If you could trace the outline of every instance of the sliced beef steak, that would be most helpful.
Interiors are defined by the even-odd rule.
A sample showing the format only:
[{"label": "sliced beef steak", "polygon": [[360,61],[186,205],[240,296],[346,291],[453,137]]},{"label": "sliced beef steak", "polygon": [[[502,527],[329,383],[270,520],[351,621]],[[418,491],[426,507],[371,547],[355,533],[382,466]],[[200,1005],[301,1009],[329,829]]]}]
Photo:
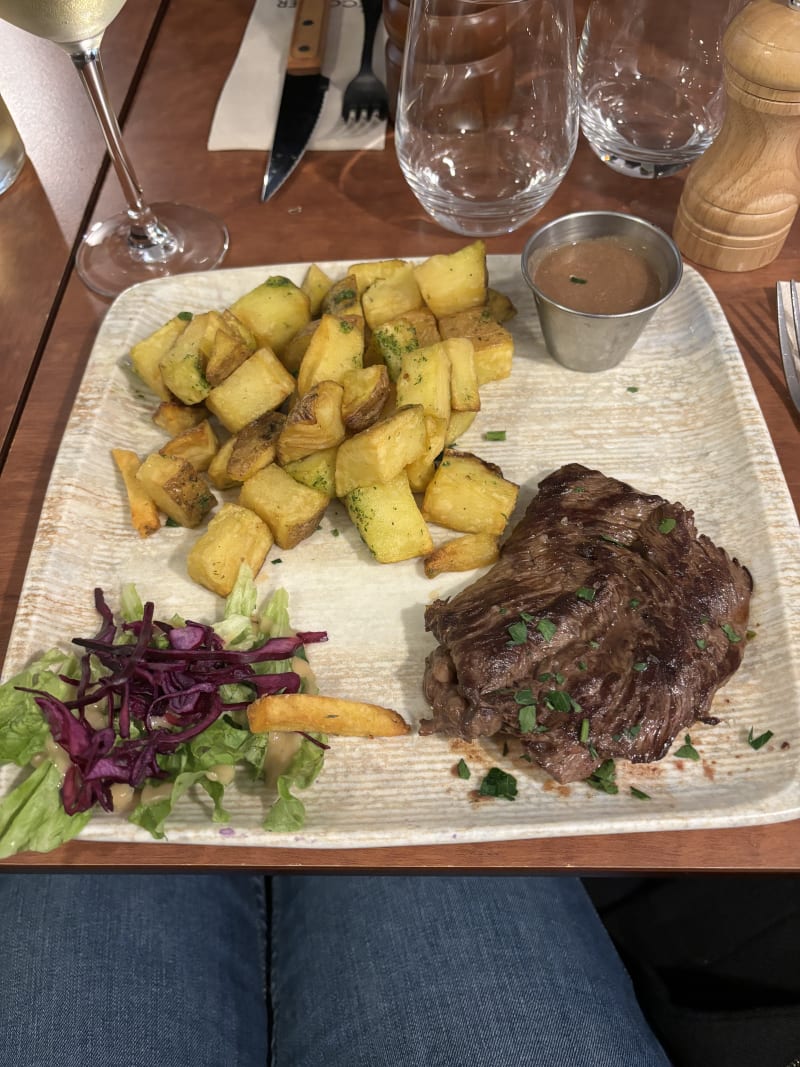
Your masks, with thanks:
[{"label": "sliced beef steak", "polygon": [[481,578],[450,600],[436,600],[425,612],[426,627],[440,643],[425,663],[424,691],[434,716],[421,724],[421,733],[443,732],[469,738],[501,732],[518,735],[533,759],[561,783],[586,778],[608,757],[644,762],[662,759],[679,732],[707,716],[715,691],[737,670],[743,656],[752,582],[746,569],[695,529],[691,511],[574,463],[548,476],[503,548],[499,561]]}]

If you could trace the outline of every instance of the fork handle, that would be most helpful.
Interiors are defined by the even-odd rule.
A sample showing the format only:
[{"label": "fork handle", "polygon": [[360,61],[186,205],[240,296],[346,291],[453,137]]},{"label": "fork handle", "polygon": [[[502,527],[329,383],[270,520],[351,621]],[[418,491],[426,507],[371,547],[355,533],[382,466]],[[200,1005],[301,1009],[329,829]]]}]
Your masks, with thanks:
[{"label": "fork handle", "polygon": [[287,62],[287,71],[292,74],[317,74],[321,72],[326,40],[329,5],[328,0],[298,0]]},{"label": "fork handle", "polygon": [[365,26],[360,68],[361,73],[371,69],[375,37],[382,13],[382,0],[362,0],[362,9]]}]

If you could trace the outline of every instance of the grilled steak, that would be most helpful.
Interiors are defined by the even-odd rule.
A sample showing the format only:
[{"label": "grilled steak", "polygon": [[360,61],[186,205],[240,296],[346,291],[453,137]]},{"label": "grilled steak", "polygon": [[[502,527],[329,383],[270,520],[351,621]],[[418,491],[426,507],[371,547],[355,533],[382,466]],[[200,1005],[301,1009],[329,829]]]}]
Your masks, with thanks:
[{"label": "grilled steak", "polygon": [[574,463],[549,475],[503,547],[499,561],[482,577],[450,600],[437,600],[427,608],[424,622],[440,644],[427,659],[423,686],[434,716],[420,725],[421,733],[441,732],[469,738],[501,732],[518,736],[533,760],[561,783],[587,778],[608,757],[647,763],[664,757],[677,734],[695,721],[706,719],[714,693],[737,670],[743,655],[752,581],[747,569],[695,530],[691,511]]}]

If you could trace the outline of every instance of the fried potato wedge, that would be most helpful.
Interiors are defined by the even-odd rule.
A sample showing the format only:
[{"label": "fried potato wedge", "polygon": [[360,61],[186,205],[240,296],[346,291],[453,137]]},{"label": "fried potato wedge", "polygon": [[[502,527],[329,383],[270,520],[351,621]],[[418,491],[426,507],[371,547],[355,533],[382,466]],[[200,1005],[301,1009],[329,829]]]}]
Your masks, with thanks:
[{"label": "fried potato wedge", "polygon": [[284,732],[288,731],[320,733],[343,736],[376,737],[402,736],[409,733],[410,727],[396,711],[374,704],[308,693],[289,693],[261,696],[248,707],[248,719],[251,732],[262,733],[271,731]]},{"label": "fried potato wedge", "polygon": [[467,571],[490,565],[499,559],[499,541],[497,537],[486,533],[469,533],[447,541],[424,558],[424,573],[429,578],[434,578],[443,573]]},{"label": "fried potato wedge", "polygon": [[161,522],[158,508],[137,476],[141,463],[138,456],[132,451],[121,449],[112,449],[112,457],[123,479],[128,499],[132,525],[140,537],[146,537],[160,529]]}]

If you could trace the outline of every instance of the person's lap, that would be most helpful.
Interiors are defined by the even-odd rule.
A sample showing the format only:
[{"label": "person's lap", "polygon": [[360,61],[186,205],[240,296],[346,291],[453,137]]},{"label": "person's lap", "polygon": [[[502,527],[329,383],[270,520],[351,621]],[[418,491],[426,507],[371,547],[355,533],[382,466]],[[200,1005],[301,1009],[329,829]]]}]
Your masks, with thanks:
[{"label": "person's lap", "polygon": [[0,876],[0,1000],[1,1064],[58,1066],[97,1059],[113,1067],[137,1064],[264,1067],[269,1040],[273,1064],[290,1066],[441,1067],[512,1062],[527,1067],[665,1067],[669,1062],[642,1018],[629,981],[580,883],[574,879],[406,876],[279,876],[271,879],[265,907],[264,880],[256,875],[56,875]]}]

